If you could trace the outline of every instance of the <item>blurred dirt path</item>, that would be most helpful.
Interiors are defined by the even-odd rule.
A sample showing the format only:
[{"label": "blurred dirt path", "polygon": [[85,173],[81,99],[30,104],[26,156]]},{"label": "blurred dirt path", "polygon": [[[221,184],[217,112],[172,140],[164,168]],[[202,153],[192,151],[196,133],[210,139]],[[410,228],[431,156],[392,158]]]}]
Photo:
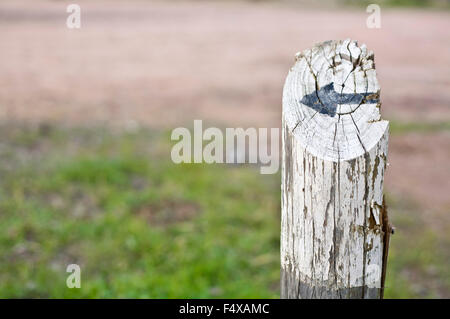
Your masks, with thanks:
[{"label": "blurred dirt path", "polygon": [[178,3],[174,4],[146,1],[115,1],[114,5],[97,1],[81,2],[82,14],[82,29],[69,31],[65,25],[67,4],[54,1],[36,1],[31,3],[23,1],[0,2],[0,70],[0,119],[53,120],[72,122],[84,122],[88,120],[119,122],[134,120],[153,125],[171,126],[198,118],[224,123],[270,126],[279,125],[282,85],[295,53],[317,42],[329,39],[355,38],[375,52],[379,78],[382,90],[383,112],[385,118],[392,118],[424,120],[450,119],[450,14],[446,12],[394,11],[382,9],[382,29],[368,29],[366,25],[367,15],[364,8],[353,8],[337,11],[314,10],[268,4],[234,3]]},{"label": "blurred dirt path", "polygon": [[[191,125],[193,119],[203,119],[217,125],[276,127],[280,126],[281,94],[284,80],[296,52],[324,40],[350,38],[358,40],[374,50],[382,93],[382,112],[385,119],[436,121],[450,121],[450,12],[382,9],[382,29],[367,29],[365,8],[353,8],[335,11],[290,7],[266,3],[177,2],[171,3],[144,1],[80,2],[82,10],[82,29],[70,30],[65,27],[67,3],[52,1],[19,1],[0,2],[0,120],[53,121],[73,124],[95,122],[118,124],[140,123],[168,128],[183,124]],[[390,147],[390,167],[387,178],[388,188],[408,196],[414,196],[427,207],[438,207],[440,211],[450,211],[450,200],[447,193],[450,188],[450,138],[446,132],[439,135],[394,137]]]}]

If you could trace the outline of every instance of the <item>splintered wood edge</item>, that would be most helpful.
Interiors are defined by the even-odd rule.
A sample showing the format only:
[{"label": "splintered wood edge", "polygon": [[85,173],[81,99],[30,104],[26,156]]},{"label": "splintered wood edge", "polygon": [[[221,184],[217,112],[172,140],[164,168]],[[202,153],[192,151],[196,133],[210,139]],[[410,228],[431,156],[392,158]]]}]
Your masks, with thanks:
[{"label": "splintered wood edge", "polygon": [[283,93],[283,120],[289,129],[308,152],[319,158],[336,162],[356,158],[371,150],[378,142],[388,129],[388,121],[382,120],[380,113],[380,88],[377,80],[373,52],[367,50],[365,45],[358,46],[357,42],[348,39],[343,41],[327,41],[319,44],[296,55],[296,62],[290,70],[285,83]]}]

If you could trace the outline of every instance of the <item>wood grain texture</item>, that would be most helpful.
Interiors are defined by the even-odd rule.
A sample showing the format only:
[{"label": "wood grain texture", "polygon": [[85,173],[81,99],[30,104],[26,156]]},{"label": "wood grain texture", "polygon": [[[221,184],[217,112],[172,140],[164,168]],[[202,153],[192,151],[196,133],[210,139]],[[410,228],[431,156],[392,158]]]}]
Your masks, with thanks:
[{"label": "wood grain texture", "polygon": [[376,76],[373,53],[351,40],[324,42],[297,55],[296,60],[287,77],[283,94],[283,161],[282,169],[281,292],[282,298],[381,298],[382,285],[387,217],[383,205],[383,181],[386,164],[388,140],[388,122],[380,119],[379,88]]}]

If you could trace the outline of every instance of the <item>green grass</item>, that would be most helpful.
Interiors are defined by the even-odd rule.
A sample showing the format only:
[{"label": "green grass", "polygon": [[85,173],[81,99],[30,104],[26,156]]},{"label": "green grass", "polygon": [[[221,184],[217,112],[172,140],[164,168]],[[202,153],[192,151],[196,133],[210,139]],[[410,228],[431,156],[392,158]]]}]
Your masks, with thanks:
[{"label": "green grass", "polygon": [[[0,132],[0,268],[0,297],[7,298],[174,298],[178,297],[205,298],[279,298],[279,273],[280,175],[260,175],[258,169],[248,166],[202,165],[177,165],[170,163],[170,135],[145,129],[130,132],[116,131],[103,128],[59,128],[48,125],[36,127],[20,125],[0,125]],[[398,232],[393,236],[389,264],[386,297],[433,297],[443,289],[448,293],[450,276],[443,255],[442,238],[422,227],[421,220],[393,199],[392,215]],[[66,266],[73,263],[80,264],[82,272],[81,289],[67,289],[66,284]],[[411,272],[420,279],[413,284],[409,281]],[[438,286],[428,285],[430,281],[438,281]]]},{"label": "green grass", "polygon": [[450,291],[450,252],[448,248],[450,244],[449,224],[445,226],[446,230],[442,232],[436,232],[431,229],[430,224],[425,220],[426,216],[417,210],[416,206],[406,200],[391,197],[387,198],[390,205],[388,209],[389,215],[396,232],[391,236],[386,283],[386,298],[448,298]]},{"label": "green grass", "polygon": [[[0,297],[145,297],[154,298],[193,297],[278,297],[277,286],[279,274],[279,228],[278,203],[279,195],[273,177],[261,177],[256,170],[210,165],[176,165],[167,160],[170,155],[168,136],[146,131],[116,134],[102,130],[52,130],[44,134],[39,129],[3,127],[1,144],[6,146],[1,155],[6,164],[2,168],[0,218]],[[82,271],[82,289],[67,289],[65,283],[67,275],[65,268],[71,263],[80,264]]]},{"label": "green grass", "polygon": [[445,131],[450,132],[450,122],[403,122],[394,120],[390,120],[390,133],[395,134],[402,134],[414,132],[417,133],[433,133]]}]

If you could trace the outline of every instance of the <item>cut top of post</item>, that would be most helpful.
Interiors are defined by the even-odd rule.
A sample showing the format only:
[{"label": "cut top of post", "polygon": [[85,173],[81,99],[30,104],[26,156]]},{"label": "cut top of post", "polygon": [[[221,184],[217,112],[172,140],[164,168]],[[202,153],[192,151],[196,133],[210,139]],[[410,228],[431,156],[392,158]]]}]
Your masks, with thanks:
[{"label": "cut top of post", "polygon": [[295,65],[291,69],[286,80],[283,93],[283,119],[293,134],[306,149],[313,155],[326,160],[335,161],[349,160],[357,157],[367,152],[376,145],[387,129],[388,122],[381,119],[380,110],[380,90],[375,71],[374,55],[372,51],[368,51],[365,45],[358,46],[357,42],[348,39],[343,41],[329,41],[318,44],[311,49],[297,53]]}]

